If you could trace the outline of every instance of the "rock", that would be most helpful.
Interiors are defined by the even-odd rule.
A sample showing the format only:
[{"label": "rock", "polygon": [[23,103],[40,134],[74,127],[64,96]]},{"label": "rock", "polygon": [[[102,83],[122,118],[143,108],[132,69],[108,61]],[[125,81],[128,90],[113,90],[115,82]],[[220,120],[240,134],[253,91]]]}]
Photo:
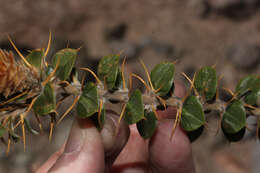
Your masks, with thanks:
[{"label": "rock", "polygon": [[237,5],[241,4],[241,1],[239,0],[206,0],[211,7],[215,9],[221,9],[228,8],[228,7]]},{"label": "rock", "polygon": [[122,23],[120,24],[119,24],[111,28],[106,29],[105,32],[105,38],[108,42],[110,41],[114,41],[123,40],[126,34],[128,28],[126,24]]},{"label": "rock", "polygon": [[241,19],[246,18],[250,16],[256,12],[256,10],[259,6],[259,0],[242,0],[244,1],[238,0],[204,0],[203,2],[208,6],[211,12],[226,16],[235,19]]},{"label": "rock", "polygon": [[234,66],[247,70],[251,70],[256,68],[260,61],[260,46],[256,43],[248,41],[243,41],[239,40],[230,47],[227,51],[227,58],[232,62]]},{"label": "rock", "polygon": [[175,53],[174,46],[171,44],[163,42],[158,42],[154,41],[152,45],[151,43],[151,45],[154,51],[162,55],[166,56],[170,56],[174,54]]},{"label": "rock", "polygon": [[193,11],[193,13],[197,16],[202,17],[200,18],[204,18],[208,17],[210,10],[209,5],[210,4],[206,2],[208,1],[202,0],[190,0],[188,5],[190,6]]},{"label": "rock", "polygon": [[227,8],[231,6],[245,5],[245,6],[257,4],[256,3],[260,1],[258,0],[242,0],[244,1],[238,0],[206,0],[210,5],[212,7],[216,9],[220,9],[223,8],[221,9]]}]

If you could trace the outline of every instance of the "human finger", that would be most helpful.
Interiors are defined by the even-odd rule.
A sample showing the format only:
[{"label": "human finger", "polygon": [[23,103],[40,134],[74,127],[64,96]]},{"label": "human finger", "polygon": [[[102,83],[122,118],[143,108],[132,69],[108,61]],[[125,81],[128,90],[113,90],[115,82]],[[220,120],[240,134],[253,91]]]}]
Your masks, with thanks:
[{"label": "human finger", "polygon": [[155,173],[173,173],[171,172],[180,173],[194,173],[194,167],[192,157],[191,145],[189,140],[187,136],[183,130],[178,126],[176,130],[172,139],[170,139],[170,134],[174,121],[173,119],[164,119],[159,122],[157,130],[155,134],[151,139],[149,145],[149,163],[150,171]]},{"label": "human finger", "polygon": [[[78,120],[74,122],[68,139],[65,147],[64,151],[53,165],[49,172],[67,172],[71,171],[75,172],[103,172],[107,167],[111,166],[116,157],[124,146],[127,141],[129,134],[129,130],[126,124],[121,123],[119,127],[119,133],[115,137],[116,122],[117,116],[110,112],[108,112],[103,129],[102,129],[101,133],[96,129],[92,121],[88,119],[84,119]],[[53,159],[50,159],[46,165],[53,163]],[[109,161],[105,164],[104,160]],[[55,159],[55,156],[51,157]]]},{"label": "human finger", "polygon": [[57,160],[62,154],[64,152],[65,144],[60,148],[60,149],[50,156],[46,162],[42,165],[41,166],[36,172],[37,173],[44,173],[48,172],[49,169],[54,165]]}]

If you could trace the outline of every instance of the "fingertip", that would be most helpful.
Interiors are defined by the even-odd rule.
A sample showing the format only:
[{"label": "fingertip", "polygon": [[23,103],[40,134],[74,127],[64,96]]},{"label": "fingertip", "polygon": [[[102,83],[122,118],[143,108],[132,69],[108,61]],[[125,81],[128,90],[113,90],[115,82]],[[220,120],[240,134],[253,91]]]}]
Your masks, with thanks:
[{"label": "fingertip", "polygon": [[157,130],[155,134],[150,141],[149,146],[149,156],[150,154],[149,162],[152,170],[156,172],[163,173],[171,172],[182,173],[190,173],[194,171],[193,165],[191,145],[189,140],[184,131],[178,126],[171,141],[170,139],[171,131],[174,121],[174,120],[165,119],[159,122]]},{"label": "fingertip", "polygon": [[53,166],[49,171],[50,172],[104,172],[105,168],[104,157],[104,149],[101,137],[99,132],[96,128],[92,121],[88,119],[80,119],[74,121],[63,153],[62,154]]},{"label": "fingertip", "polygon": [[116,136],[116,127],[118,116],[112,113],[108,112],[106,118],[104,126],[102,130],[98,131],[93,122],[89,119],[79,119],[75,120],[73,124],[71,129],[70,134],[66,143],[64,151],[56,161],[48,172],[61,172],[65,171],[82,172],[103,172],[111,166],[118,155],[123,148],[127,141],[130,133],[128,126],[124,122],[120,123],[119,132]]},{"label": "fingertip", "polygon": [[[118,122],[119,116],[114,113],[110,112],[107,112],[107,115],[104,126],[101,132],[101,135],[103,142],[105,153],[106,168],[107,167],[111,167],[116,158],[122,150],[126,144],[128,140],[130,133],[130,131],[128,125],[123,121],[119,122],[121,123],[119,125]],[[118,127],[118,132],[117,130]]]},{"label": "fingertip", "polygon": [[37,173],[44,173],[48,172],[48,171],[55,163],[62,154],[64,152],[65,144],[65,142],[60,149],[49,157],[47,161],[42,165],[41,166],[36,172]]}]

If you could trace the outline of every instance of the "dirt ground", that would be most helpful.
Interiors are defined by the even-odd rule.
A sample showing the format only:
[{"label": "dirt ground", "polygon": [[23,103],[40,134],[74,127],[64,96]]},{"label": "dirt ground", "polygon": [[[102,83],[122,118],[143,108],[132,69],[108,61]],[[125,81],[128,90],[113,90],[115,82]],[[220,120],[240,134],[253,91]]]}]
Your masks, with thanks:
[{"label": "dirt ground", "polygon": [[[23,0],[18,1],[14,0],[5,1],[0,0],[0,48],[10,49],[6,34],[10,34],[22,51],[46,46],[50,29],[54,35],[51,52],[68,46],[77,48],[83,45],[76,65],[94,68],[101,57],[108,54],[122,52],[127,57],[128,71],[144,75],[142,68],[138,63],[138,59],[142,59],[150,70],[156,64],[164,60],[176,61],[176,80],[187,83],[179,72],[184,72],[191,77],[196,70],[205,65],[216,65],[218,75],[223,77],[220,82],[220,88],[224,86],[233,89],[240,78],[248,74],[260,74],[259,64],[260,60],[260,15],[259,0],[247,0],[243,1],[235,0],[119,0],[99,0],[95,1],[87,0],[69,0],[57,1],[47,0],[43,1]],[[197,173],[258,173],[260,168],[257,162],[260,156],[259,142],[255,141],[248,133],[247,138],[240,142],[231,144],[225,141],[221,133],[214,135],[217,128],[217,119],[214,115],[208,120],[210,125],[199,140],[193,143],[193,154]],[[38,136],[28,135],[27,149],[24,153],[22,144],[16,144],[8,156],[5,155],[5,146],[2,145],[0,152],[0,172],[10,173],[15,172],[32,172],[50,156],[66,139],[74,114],[72,113],[62,124],[55,128],[54,138],[52,142],[48,144],[48,133]],[[227,97],[222,92],[222,98]],[[47,133],[48,127],[45,127]]]}]

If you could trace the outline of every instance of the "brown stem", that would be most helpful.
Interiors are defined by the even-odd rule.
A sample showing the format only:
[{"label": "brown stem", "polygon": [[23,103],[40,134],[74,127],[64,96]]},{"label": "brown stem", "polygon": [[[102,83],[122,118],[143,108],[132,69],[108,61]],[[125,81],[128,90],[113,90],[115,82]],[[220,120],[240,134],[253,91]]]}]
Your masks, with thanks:
[{"label": "brown stem", "polygon": [[225,109],[225,102],[221,101],[222,100],[217,99],[215,103],[211,104],[206,103],[202,105],[204,106],[203,107],[204,111],[207,110],[211,110],[216,111],[220,114],[224,113]]}]

